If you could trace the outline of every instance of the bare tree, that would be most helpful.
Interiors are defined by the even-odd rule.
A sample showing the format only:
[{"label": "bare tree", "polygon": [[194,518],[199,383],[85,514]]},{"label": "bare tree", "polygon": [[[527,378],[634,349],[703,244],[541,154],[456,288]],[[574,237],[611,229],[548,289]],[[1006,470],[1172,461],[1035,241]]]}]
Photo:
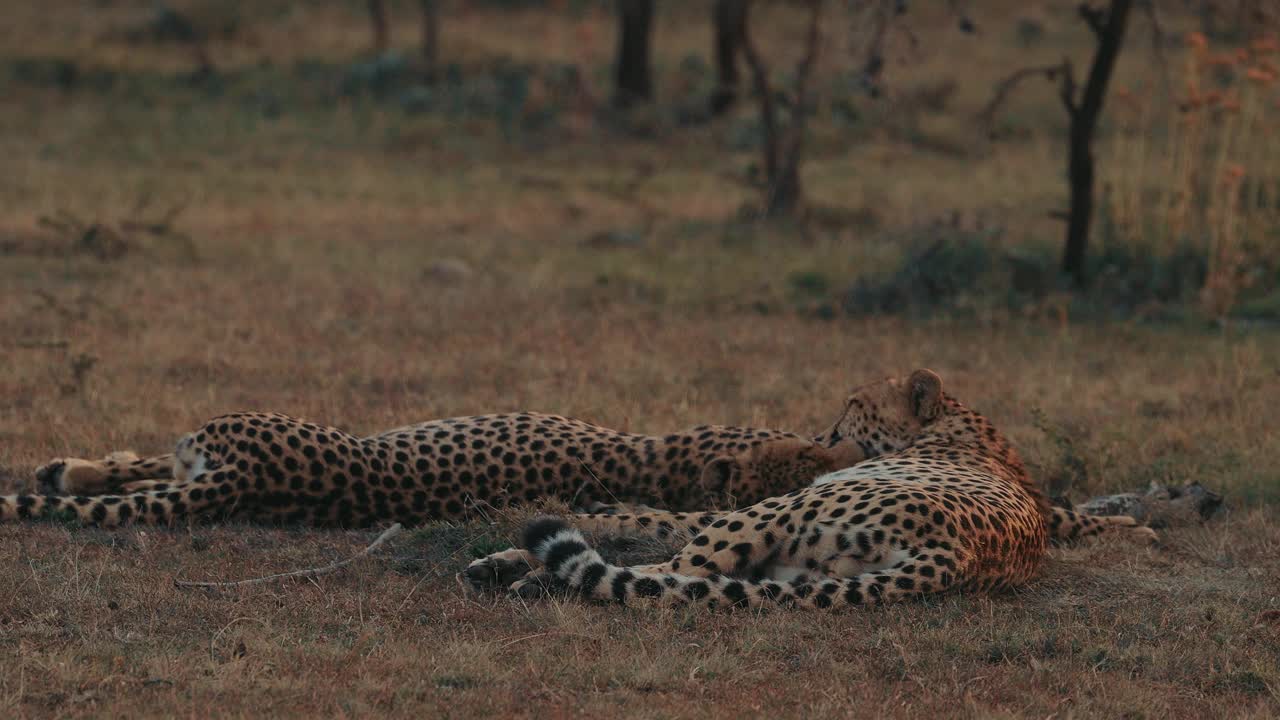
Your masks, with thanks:
[{"label": "bare tree", "polygon": [[618,0],[619,23],[614,102],[615,106],[623,108],[650,100],[653,92],[650,61],[650,52],[654,7],[654,0]]},{"label": "bare tree", "polygon": [[736,102],[739,82],[737,60],[741,50],[746,27],[747,0],[716,0],[713,9],[714,53],[717,76],[717,85],[710,102],[710,108],[713,115],[719,115],[725,112]]},{"label": "bare tree", "polygon": [[800,169],[807,114],[812,101],[809,92],[809,84],[819,54],[822,0],[803,0],[810,14],[803,55],[796,68],[795,92],[789,103],[791,111],[788,120],[784,124],[778,110],[778,99],[786,100],[785,94],[771,83],[769,70],[750,36],[747,14],[750,3],[744,3],[743,18],[742,48],[752,74],[754,87],[759,104],[764,136],[765,197],[764,215],[768,217],[793,214],[800,207],[802,196]]},{"label": "bare tree", "polygon": [[425,75],[430,79],[435,79],[439,58],[439,36],[440,14],[438,0],[420,0],[421,18],[422,22],[421,27],[422,59],[425,67]]},{"label": "bare tree", "polygon": [[1062,270],[1070,275],[1078,288],[1086,285],[1085,261],[1094,203],[1094,158],[1092,145],[1111,77],[1122,46],[1128,16],[1134,0],[1110,0],[1109,8],[1103,9],[1082,2],[1077,12],[1096,36],[1097,45],[1083,90],[1077,88],[1073,64],[1069,57],[1056,65],[1028,67],[1016,70],[997,84],[992,98],[976,117],[989,134],[996,112],[1017,86],[1028,77],[1042,76],[1058,84],[1059,97],[1069,117],[1068,154],[1069,208],[1065,216],[1067,227],[1062,263]]},{"label": "bare tree", "polygon": [[1127,18],[1133,4],[1133,0],[1112,0],[1106,10],[1082,3],[1077,11],[1096,36],[1097,46],[1083,91],[1078,97],[1071,62],[1065,59],[1060,75],[1060,98],[1069,116],[1069,151],[1068,168],[1070,207],[1062,267],[1079,287],[1086,283],[1085,260],[1094,200],[1094,158],[1092,144],[1106,95],[1106,91],[1122,46]]},{"label": "bare tree", "polygon": [[[862,89],[873,99],[885,97],[888,93],[886,74],[891,55],[909,55],[919,57],[928,45],[913,28],[909,18],[911,3],[907,0],[846,0],[851,58],[860,69]],[[960,32],[966,34],[977,34],[979,29],[967,12],[967,0],[946,0],[947,10]],[[927,5],[936,6],[936,1]]]},{"label": "bare tree", "polygon": [[381,0],[368,0],[367,5],[372,25],[374,51],[380,54],[386,52],[390,45],[390,31],[389,20],[385,3]]},{"label": "bare tree", "polygon": [[[440,5],[439,0],[419,0],[421,16],[421,53],[425,78],[434,79],[438,66],[439,59]],[[390,19],[384,0],[367,0],[367,6],[371,21],[373,34],[373,45],[376,53],[381,54],[390,49]]]}]

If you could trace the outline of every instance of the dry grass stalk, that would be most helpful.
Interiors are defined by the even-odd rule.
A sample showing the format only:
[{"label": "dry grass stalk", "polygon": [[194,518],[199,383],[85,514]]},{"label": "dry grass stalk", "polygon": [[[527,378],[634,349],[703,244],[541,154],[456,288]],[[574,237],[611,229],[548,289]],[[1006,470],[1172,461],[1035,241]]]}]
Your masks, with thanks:
[{"label": "dry grass stalk", "polygon": [[279,580],[297,578],[312,579],[333,573],[371,554],[388,541],[403,531],[401,523],[395,523],[384,531],[368,546],[360,552],[344,560],[335,562],[322,567],[303,569],[254,578],[235,581],[194,581],[175,579],[174,586],[181,588],[221,588],[238,587],[261,584]]}]

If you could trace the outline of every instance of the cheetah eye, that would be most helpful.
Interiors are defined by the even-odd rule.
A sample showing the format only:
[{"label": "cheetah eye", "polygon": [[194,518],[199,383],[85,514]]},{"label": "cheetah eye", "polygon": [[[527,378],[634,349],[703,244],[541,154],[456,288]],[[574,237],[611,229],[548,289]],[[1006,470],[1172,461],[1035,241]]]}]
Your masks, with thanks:
[{"label": "cheetah eye", "polygon": [[829,436],[829,442],[833,445],[839,442],[843,437],[840,432],[836,429],[832,429]]}]

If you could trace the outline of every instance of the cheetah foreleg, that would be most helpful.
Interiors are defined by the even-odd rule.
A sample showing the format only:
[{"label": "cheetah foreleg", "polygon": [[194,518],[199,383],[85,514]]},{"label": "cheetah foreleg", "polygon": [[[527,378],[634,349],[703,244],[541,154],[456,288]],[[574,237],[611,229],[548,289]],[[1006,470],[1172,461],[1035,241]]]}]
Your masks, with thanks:
[{"label": "cheetah foreleg", "polygon": [[537,569],[542,568],[542,563],[526,550],[514,548],[509,549],[472,561],[456,578],[465,591],[484,592],[510,587]]},{"label": "cheetah foreleg", "polygon": [[89,460],[74,458],[62,458],[56,459],[38,468],[35,473],[39,492],[48,495],[98,495],[118,492],[125,482],[173,478],[174,458],[172,454],[143,458],[131,452],[114,452],[99,460]]}]

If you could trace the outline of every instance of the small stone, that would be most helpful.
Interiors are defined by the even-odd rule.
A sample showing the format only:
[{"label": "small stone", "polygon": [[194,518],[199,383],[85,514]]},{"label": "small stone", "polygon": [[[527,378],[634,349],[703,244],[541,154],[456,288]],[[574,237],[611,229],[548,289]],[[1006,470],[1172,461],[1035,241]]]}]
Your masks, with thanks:
[{"label": "small stone", "polygon": [[455,258],[445,258],[431,263],[423,272],[423,279],[445,285],[459,285],[471,279],[475,274],[473,268],[463,260]]}]

